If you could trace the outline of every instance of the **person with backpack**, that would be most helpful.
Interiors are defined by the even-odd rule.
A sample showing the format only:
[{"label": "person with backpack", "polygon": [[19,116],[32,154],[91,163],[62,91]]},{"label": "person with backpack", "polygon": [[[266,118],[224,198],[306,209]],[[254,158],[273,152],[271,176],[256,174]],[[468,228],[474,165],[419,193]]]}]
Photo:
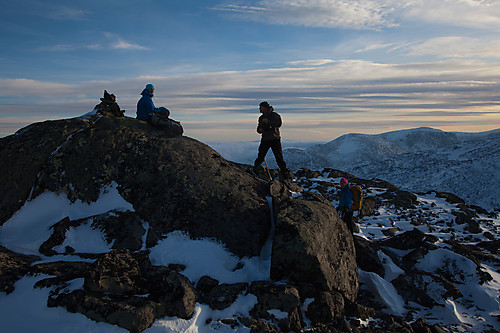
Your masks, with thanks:
[{"label": "person with backpack", "polygon": [[179,136],[183,134],[183,129],[180,122],[173,120],[169,118],[170,112],[166,107],[155,107],[152,99],[154,96],[155,89],[153,84],[149,83],[141,93],[142,96],[137,104],[137,119],[146,121],[153,126],[163,130],[171,137]]},{"label": "person with backpack", "polygon": [[350,187],[346,178],[342,178],[339,183],[340,187],[341,187],[339,199],[339,203],[337,207],[337,212],[338,210],[339,215],[342,219],[347,225],[352,232],[354,230],[353,221],[353,212],[352,208],[353,200],[353,195],[351,191]]},{"label": "person with backpack", "polygon": [[282,120],[279,114],[275,112],[273,107],[266,101],[262,101],[259,106],[259,109],[262,114],[259,118],[258,122],[257,131],[261,136],[261,140],[258,151],[258,156],[254,163],[254,169],[262,168],[261,163],[265,161],[265,157],[269,149],[272,149],[274,155],[279,168],[285,179],[291,179],[291,171],[288,169],[284,160],[281,143],[280,128],[282,124]]}]

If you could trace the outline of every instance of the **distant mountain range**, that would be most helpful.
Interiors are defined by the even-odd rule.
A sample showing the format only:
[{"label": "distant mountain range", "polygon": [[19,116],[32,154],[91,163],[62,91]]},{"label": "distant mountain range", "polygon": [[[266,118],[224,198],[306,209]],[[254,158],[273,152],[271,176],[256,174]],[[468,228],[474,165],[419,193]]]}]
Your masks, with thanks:
[{"label": "distant mountain range", "polygon": [[[330,142],[306,146],[302,143],[283,142],[285,159],[292,172],[302,168],[317,170],[325,168],[333,168],[351,173],[358,177],[370,179],[375,178],[385,180],[403,189],[418,192],[426,192],[432,190],[450,192],[460,197],[468,203],[480,206],[488,210],[500,209],[500,129],[477,133],[447,132],[436,129],[424,127],[412,129],[403,130],[374,135],[360,134],[346,134]],[[234,146],[225,148],[220,144],[216,148],[224,157],[243,163],[252,163],[257,150],[239,148]],[[276,168],[271,151],[267,156],[269,167]],[[244,151],[254,155],[247,156],[242,153]]]}]

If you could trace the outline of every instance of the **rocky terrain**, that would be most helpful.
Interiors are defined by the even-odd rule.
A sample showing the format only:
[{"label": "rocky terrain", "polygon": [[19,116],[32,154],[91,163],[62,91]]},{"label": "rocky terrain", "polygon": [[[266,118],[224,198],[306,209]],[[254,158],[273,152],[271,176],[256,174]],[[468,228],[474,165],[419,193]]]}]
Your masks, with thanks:
[{"label": "rocky terrain", "polygon": [[[430,128],[417,128],[374,135],[360,134],[347,134],[327,143],[311,145],[307,147],[292,147],[284,148],[284,155],[288,165],[293,171],[302,168],[317,170],[328,168],[339,169],[367,179],[373,178],[386,180],[405,190],[416,192],[438,191],[456,193],[470,204],[478,205],[488,210],[500,210],[500,175],[497,170],[500,163],[500,131],[496,130],[482,133],[467,133],[447,132]],[[271,157],[267,162],[275,168],[275,162]],[[245,159],[251,162],[255,153]],[[245,160],[244,155],[239,158]],[[410,173],[414,177],[407,177]]]},{"label": "rocky terrain", "polygon": [[[0,300],[15,295],[20,282],[33,281],[32,288],[48,290],[47,308],[59,308],[133,332],[153,330],[166,320],[193,324],[202,309],[210,308],[212,315],[197,325],[198,331],[295,332],[430,332],[461,331],[493,332],[499,329],[498,310],[499,263],[498,248],[499,218],[476,206],[470,206],[453,194],[436,192],[424,194],[406,192],[384,181],[361,179],[339,170],[299,170],[294,181],[265,181],[248,173],[248,166],[228,161],[205,144],[185,136],[171,137],[143,122],[122,116],[116,106],[109,108],[102,106],[86,117],[33,124],[13,135],[0,139]],[[266,275],[258,279],[248,278],[226,282],[209,272],[193,276],[191,264],[172,260],[160,263],[158,253],[169,255],[159,246],[179,233],[193,241],[204,240],[219,244],[237,260],[226,269],[234,273],[252,271],[251,259],[266,266]],[[338,215],[335,207],[340,177],[347,177],[351,183],[361,185],[367,194],[357,224],[359,230],[353,235]],[[442,321],[442,317],[431,315],[436,308],[447,310],[453,305],[463,320]],[[86,231],[102,235],[104,247],[83,247]],[[239,311],[230,316],[221,315],[245,297],[253,300],[246,311]],[[44,213],[48,207],[35,206],[39,202],[53,202],[49,214]],[[439,263],[427,264],[433,258],[445,258]]]}]

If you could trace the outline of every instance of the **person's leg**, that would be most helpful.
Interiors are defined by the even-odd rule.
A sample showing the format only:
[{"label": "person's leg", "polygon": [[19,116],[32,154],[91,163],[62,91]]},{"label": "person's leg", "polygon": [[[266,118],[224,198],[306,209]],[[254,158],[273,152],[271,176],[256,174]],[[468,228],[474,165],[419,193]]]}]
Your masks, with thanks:
[{"label": "person's leg", "polygon": [[254,163],[254,167],[256,167],[261,166],[262,162],[264,162],[265,157],[270,147],[270,141],[267,141],[261,140],[258,151],[258,156]]},{"label": "person's leg", "polygon": [[283,174],[288,172],[289,171],[284,160],[281,143],[282,142],[278,139],[272,141],[271,149],[272,149],[274,155],[279,168]]},{"label": "person's leg", "polygon": [[343,219],[346,224],[351,232],[354,232],[353,214],[353,211],[350,211],[346,209],[343,216]]}]

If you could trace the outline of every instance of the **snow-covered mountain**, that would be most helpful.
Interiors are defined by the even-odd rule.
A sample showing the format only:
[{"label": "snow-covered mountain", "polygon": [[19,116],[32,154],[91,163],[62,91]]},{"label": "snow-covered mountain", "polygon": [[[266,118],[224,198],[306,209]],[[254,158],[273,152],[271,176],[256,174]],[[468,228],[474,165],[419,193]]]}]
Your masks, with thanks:
[{"label": "snow-covered mountain", "polygon": [[[437,129],[423,127],[374,135],[360,134],[346,134],[330,142],[306,146],[302,143],[283,141],[285,159],[292,172],[304,167],[311,170],[321,170],[325,168],[333,168],[351,173],[359,177],[374,178],[385,180],[403,189],[416,192],[427,192],[431,190],[450,192],[473,204],[491,210],[500,208],[500,129],[478,133],[445,132]],[[251,163],[255,157],[258,143],[254,142],[252,147],[243,143],[238,143],[229,145],[217,144],[212,145],[226,158],[242,163]],[[267,156],[269,167],[275,168],[276,164],[270,151]],[[240,154],[232,154],[236,149]]]}]

